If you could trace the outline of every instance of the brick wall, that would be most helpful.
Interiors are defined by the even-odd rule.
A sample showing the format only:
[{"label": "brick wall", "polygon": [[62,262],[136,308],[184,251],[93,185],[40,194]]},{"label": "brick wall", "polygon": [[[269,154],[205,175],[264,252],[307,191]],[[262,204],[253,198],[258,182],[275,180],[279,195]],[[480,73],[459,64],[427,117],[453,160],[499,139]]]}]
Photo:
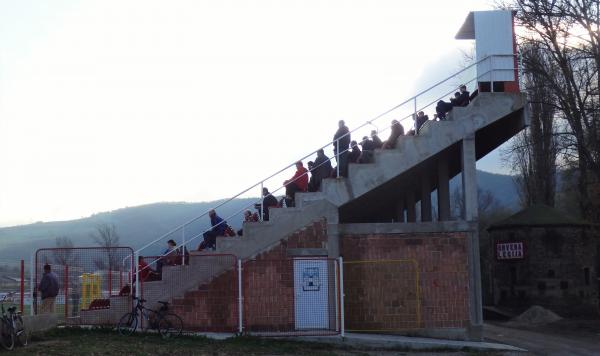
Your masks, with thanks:
[{"label": "brick wall", "polygon": [[[244,326],[246,331],[292,331],[294,327],[294,303],[293,262],[287,255],[287,248],[325,248],[327,242],[326,221],[323,219],[295,232],[268,251],[263,252],[254,259],[242,262],[244,305]],[[182,317],[186,328],[204,331],[238,331],[238,309],[237,270],[229,270],[197,290],[186,292],[184,297],[173,300],[173,311]]]},{"label": "brick wall", "polygon": [[[464,328],[469,325],[468,292],[467,233],[454,232],[453,233],[354,235],[347,234],[341,237],[340,245],[341,253],[344,258],[345,319],[347,330],[402,330],[420,328]],[[417,267],[419,272],[419,296],[417,299],[416,278]],[[345,263],[355,261],[370,261],[375,259],[379,263]],[[418,268],[414,263],[405,260],[417,261]]]}]

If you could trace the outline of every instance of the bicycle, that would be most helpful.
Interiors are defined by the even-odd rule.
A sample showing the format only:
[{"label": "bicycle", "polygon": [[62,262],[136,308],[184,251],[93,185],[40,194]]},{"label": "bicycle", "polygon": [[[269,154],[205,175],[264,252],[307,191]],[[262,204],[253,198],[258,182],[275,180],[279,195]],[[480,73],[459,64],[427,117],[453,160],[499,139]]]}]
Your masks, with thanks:
[{"label": "bicycle", "polygon": [[183,326],[183,322],[181,318],[175,314],[168,311],[169,302],[157,301],[162,305],[158,311],[145,307],[144,304],[147,300],[133,297],[133,300],[137,300],[136,304],[131,312],[125,314],[121,317],[117,326],[117,331],[122,335],[130,335],[136,331],[140,322],[141,322],[140,328],[144,333],[150,329],[158,329],[159,334],[164,338],[178,337],[182,334]]},{"label": "bicycle", "polygon": [[4,296],[0,303],[1,310],[0,339],[0,343],[6,350],[12,350],[16,344],[22,346],[26,346],[28,341],[26,332],[24,327],[24,323],[20,312],[17,312],[17,306],[12,306],[5,310],[4,304],[8,299],[10,297],[14,296],[15,292],[9,293]]}]

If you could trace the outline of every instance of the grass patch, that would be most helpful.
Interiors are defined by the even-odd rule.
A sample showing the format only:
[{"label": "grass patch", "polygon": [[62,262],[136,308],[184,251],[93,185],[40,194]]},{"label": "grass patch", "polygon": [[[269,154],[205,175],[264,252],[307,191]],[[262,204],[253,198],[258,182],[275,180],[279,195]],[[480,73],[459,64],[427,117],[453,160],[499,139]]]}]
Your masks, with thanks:
[{"label": "grass patch", "polygon": [[[359,350],[346,346],[321,343],[280,339],[269,339],[247,336],[234,337],[224,340],[216,340],[201,336],[184,336],[174,339],[163,340],[158,334],[137,334],[129,336],[121,336],[111,328],[82,329],[78,328],[60,328],[33,336],[29,345],[23,348],[17,348],[9,354],[16,355],[92,355],[96,356],[105,355],[221,355],[308,355],[312,356],[335,355],[416,355],[420,353],[406,350]],[[449,352],[441,351],[441,355],[484,355],[487,353]],[[494,352],[486,355],[496,355]]]}]

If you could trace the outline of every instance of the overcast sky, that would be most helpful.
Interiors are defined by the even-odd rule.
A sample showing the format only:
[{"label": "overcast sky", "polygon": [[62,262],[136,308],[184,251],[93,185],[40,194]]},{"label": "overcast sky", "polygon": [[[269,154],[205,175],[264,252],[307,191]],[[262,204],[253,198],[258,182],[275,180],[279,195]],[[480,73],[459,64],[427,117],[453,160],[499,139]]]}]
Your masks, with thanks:
[{"label": "overcast sky", "polygon": [[[473,45],[468,41],[455,41],[454,36],[470,10],[492,9],[489,0],[452,1],[305,0],[133,1],[54,1],[0,0],[0,226],[32,222],[79,218],[97,212],[161,201],[205,201],[231,196],[331,140],[339,119],[345,119],[351,129],[460,69],[464,61],[461,53]],[[494,172],[504,172],[495,153],[479,162],[478,168]],[[367,128],[353,137],[369,133]],[[258,196],[257,188],[247,195]],[[270,186],[282,183],[278,177]]]}]

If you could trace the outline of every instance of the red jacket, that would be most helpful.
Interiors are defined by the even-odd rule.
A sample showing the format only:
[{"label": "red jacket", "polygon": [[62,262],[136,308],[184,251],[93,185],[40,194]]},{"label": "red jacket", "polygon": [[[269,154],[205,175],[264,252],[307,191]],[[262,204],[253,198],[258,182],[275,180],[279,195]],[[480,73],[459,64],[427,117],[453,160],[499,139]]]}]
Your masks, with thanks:
[{"label": "red jacket", "polygon": [[306,168],[302,167],[301,168],[297,170],[293,177],[287,181],[286,180],[286,184],[293,182],[299,187],[301,191],[307,191],[308,183],[309,179],[308,175],[308,171]]}]

